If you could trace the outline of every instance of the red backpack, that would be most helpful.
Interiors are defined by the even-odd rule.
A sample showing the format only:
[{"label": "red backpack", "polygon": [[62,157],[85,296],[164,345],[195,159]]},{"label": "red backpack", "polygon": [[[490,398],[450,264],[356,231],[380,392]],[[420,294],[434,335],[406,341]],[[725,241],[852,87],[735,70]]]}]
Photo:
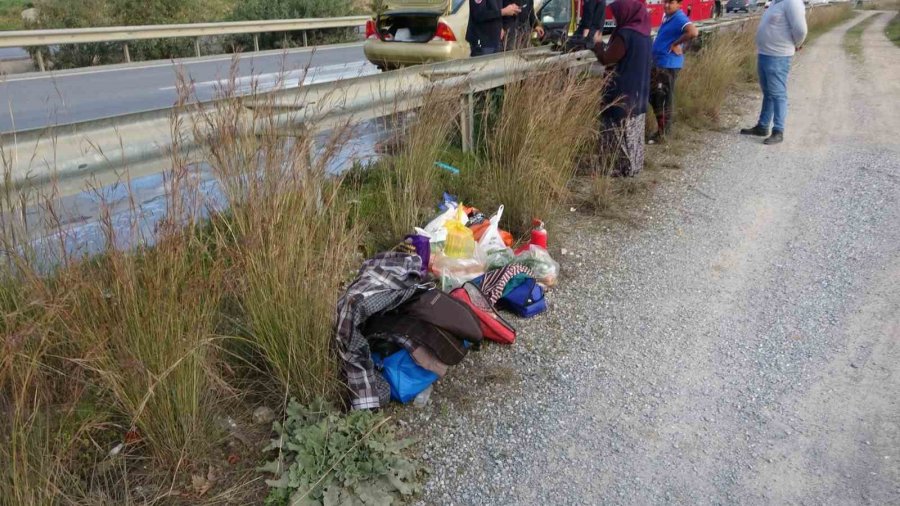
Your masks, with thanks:
[{"label": "red backpack", "polygon": [[483,293],[473,283],[466,283],[461,287],[451,291],[450,295],[463,302],[471,308],[478,318],[484,338],[503,344],[512,344],[516,338],[516,330],[499,316]]}]

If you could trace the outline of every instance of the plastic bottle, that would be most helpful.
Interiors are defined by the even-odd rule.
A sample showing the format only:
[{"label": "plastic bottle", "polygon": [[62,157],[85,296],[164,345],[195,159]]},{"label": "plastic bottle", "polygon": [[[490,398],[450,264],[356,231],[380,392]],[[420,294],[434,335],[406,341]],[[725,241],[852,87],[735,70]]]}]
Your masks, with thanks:
[{"label": "plastic bottle", "polygon": [[544,226],[544,224],[541,220],[535,219],[533,223],[534,228],[532,229],[529,242],[515,251],[515,254],[518,255],[529,250],[532,245],[537,246],[545,250],[547,249],[548,239],[548,234]]},{"label": "plastic bottle", "polygon": [[548,235],[546,230],[542,221],[537,219],[533,221],[534,227],[531,232],[530,244],[538,246],[546,250],[548,243]]},{"label": "plastic bottle", "polygon": [[419,408],[423,408],[429,404],[431,395],[433,390],[433,385],[431,385],[417,395],[414,399],[414,405]]}]

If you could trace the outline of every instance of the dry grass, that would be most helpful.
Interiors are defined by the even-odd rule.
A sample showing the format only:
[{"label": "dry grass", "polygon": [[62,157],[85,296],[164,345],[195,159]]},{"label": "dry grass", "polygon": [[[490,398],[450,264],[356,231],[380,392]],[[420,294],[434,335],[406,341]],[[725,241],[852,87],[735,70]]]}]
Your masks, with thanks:
[{"label": "dry grass", "polygon": [[372,217],[383,222],[382,235],[389,241],[399,241],[405,234],[412,233],[414,227],[425,223],[440,194],[439,180],[440,174],[434,164],[440,159],[452,133],[456,131],[460,108],[459,93],[455,90],[433,91],[424,101],[424,106],[413,114],[399,115],[393,123],[401,125],[400,131],[395,134],[403,139],[397,153],[383,160],[379,168],[381,172],[379,203],[382,212]]},{"label": "dry grass", "polygon": [[722,108],[737,82],[750,79],[755,73],[755,59],[754,38],[756,22],[739,31],[711,35],[707,35],[702,48],[697,52],[689,55],[677,81],[677,114],[680,122],[695,127],[705,127],[717,124]]},{"label": "dry grass", "polygon": [[462,182],[467,193],[485,209],[496,209],[501,203],[505,206],[504,223],[512,232],[521,234],[530,228],[533,219],[549,217],[560,202],[568,196],[569,186],[582,153],[595,142],[604,84],[602,80],[585,78],[562,69],[555,68],[507,86],[496,110],[485,108],[479,154],[475,169]]},{"label": "dry grass", "polygon": [[[280,117],[265,107],[255,109],[252,117],[241,119],[242,107],[239,99],[221,102],[218,110],[201,113],[196,135],[209,132],[208,148],[211,167],[225,193],[228,213],[212,221],[213,241],[219,253],[228,263],[229,289],[239,309],[232,319],[233,325],[264,359],[261,369],[276,379],[285,398],[294,397],[305,403],[320,397],[334,398],[340,390],[336,357],[331,346],[334,309],[340,289],[356,262],[361,230],[350,218],[350,209],[341,192],[341,181],[327,175],[327,168],[345,138],[345,130],[339,128],[318,153],[311,133],[296,129],[291,136],[283,135],[284,125],[292,123],[291,118]],[[243,121],[256,125],[255,129],[234,128]]]}]

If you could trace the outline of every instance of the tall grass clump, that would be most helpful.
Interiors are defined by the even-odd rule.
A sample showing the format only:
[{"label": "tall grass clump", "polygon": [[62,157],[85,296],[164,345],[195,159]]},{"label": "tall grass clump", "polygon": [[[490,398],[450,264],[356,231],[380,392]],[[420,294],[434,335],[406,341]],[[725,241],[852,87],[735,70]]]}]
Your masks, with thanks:
[{"label": "tall grass clump", "polygon": [[383,227],[374,226],[387,241],[397,241],[425,221],[440,194],[440,175],[435,165],[446,148],[452,134],[456,129],[456,123],[460,110],[459,93],[435,89],[423,100],[423,106],[413,113],[398,115],[393,123],[401,126],[396,134],[401,139],[397,151],[391,156],[384,158],[377,167],[380,182],[379,211],[372,217],[382,222]]},{"label": "tall grass clump", "polygon": [[505,88],[498,111],[493,115],[488,108],[481,114],[494,116],[483,119],[477,168],[463,180],[464,192],[473,194],[479,205],[492,210],[503,203],[505,226],[515,233],[523,233],[530,228],[533,219],[547,217],[568,194],[568,185],[574,175],[579,157],[596,139],[604,81],[576,74],[561,68],[550,68]]},{"label": "tall grass clump", "polygon": [[689,55],[679,77],[676,89],[677,96],[676,101],[679,121],[698,127],[708,126],[717,122],[722,109],[734,86],[738,81],[748,79],[755,71],[755,48],[754,41],[755,25],[736,32],[728,32],[705,35],[704,44],[698,52]]},{"label": "tall grass clump", "polygon": [[130,251],[117,250],[118,238],[112,219],[107,216],[101,220],[107,235],[107,252],[97,260],[70,267],[65,278],[67,292],[71,294],[61,321],[63,332],[85,349],[83,364],[98,384],[98,388],[124,423],[123,434],[129,432],[131,440],[143,442],[150,453],[166,466],[178,467],[188,454],[201,455],[209,438],[215,403],[219,396],[216,368],[218,311],[222,295],[221,266],[189,221],[183,224],[179,218],[187,200],[195,199],[190,190],[181,187],[188,180],[175,169],[169,175],[168,220],[159,226],[153,246],[142,246]]},{"label": "tall grass clump", "polygon": [[40,275],[27,221],[26,209],[33,196],[28,192],[12,191],[8,159],[4,151],[3,161],[6,184],[0,198],[0,504],[53,504],[61,497],[78,498],[83,490],[78,467],[82,447],[97,421],[95,412],[80,410],[86,387],[82,372],[77,365],[78,349],[60,330],[59,321],[67,297],[52,282]]},{"label": "tall grass clump", "polygon": [[260,368],[274,379],[270,388],[306,402],[322,397],[333,398],[340,390],[337,360],[331,345],[333,317],[340,290],[358,260],[361,230],[341,189],[341,180],[327,174],[328,162],[333,160],[346,136],[341,128],[322,146],[318,146],[312,133],[292,125],[290,135],[285,133],[291,122],[265,106],[246,113],[240,99],[220,101],[215,111],[201,112],[195,125],[196,135],[206,136],[210,167],[223,191],[227,212],[212,219],[212,227],[217,249],[229,265],[229,287],[238,308],[233,324],[261,358]]}]

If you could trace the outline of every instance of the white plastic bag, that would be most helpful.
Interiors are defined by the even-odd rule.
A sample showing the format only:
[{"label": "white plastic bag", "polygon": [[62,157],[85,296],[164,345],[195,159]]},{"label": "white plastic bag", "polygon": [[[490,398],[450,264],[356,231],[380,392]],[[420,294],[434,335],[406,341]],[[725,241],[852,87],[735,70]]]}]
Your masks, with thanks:
[{"label": "white plastic bag", "polygon": [[501,267],[509,264],[515,257],[513,250],[506,245],[499,231],[499,226],[505,206],[501,205],[496,214],[491,217],[489,225],[478,242],[476,250],[476,257],[480,259],[486,266],[488,270]]},{"label": "white plastic bag", "polygon": [[[430,237],[432,244],[438,243],[442,244],[446,241],[447,233],[446,222],[457,218],[457,205],[451,202],[447,202],[447,209],[428,223],[424,229],[416,229],[417,233]],[[420,230],[424,231],[426,234],[421,234]]]}]

